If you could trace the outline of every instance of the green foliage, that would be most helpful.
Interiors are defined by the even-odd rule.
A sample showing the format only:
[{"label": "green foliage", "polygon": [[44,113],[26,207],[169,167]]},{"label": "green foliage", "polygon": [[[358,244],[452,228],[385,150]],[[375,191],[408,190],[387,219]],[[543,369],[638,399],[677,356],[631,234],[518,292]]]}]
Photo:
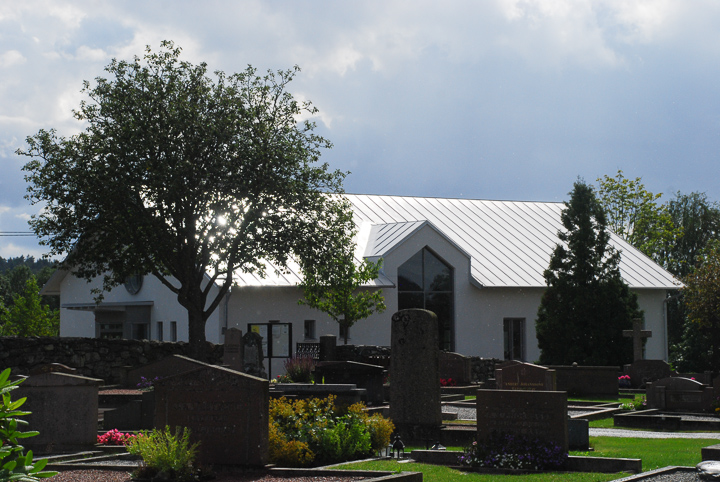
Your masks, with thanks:
[{"label": "green foliage", "polygon": [[25,402],[27,398],[22,398],[15,401],[11,400],[11,392],[24,380],[9,381],[11,371],[8,367],[0,375],[0,396],[2,396],[2,405],[0,405],[0,481],[11,481],[30,482],[53,476],[58,472],[43,471],[47,463],[47,459],[42,459],[33,463],[33,454],[31,450],[24,454],[24,447],[20,445],[19,440],[38,435],[37,431],[23,432],[17,429],[23,426],[27,426],[27,422],[21,418],[31,413],[19,409]]},{"label": "green foliage", "polygon": [[196,355],[205,347],[205,323],[232,286],[234,271],[263,274],[269,261],[282,270],[292,255],[302,261],[317,246],[348,235],[336,221],[341,202],[327,192],[341,193],[345,174],[318,163],[321,150],[332,145],[314,132],[315,124],[296,120],[302,115],[312,116],[318,111],[308,102],[298,102],[286,89],[300,68],[260,75],[251,67],[230,76],[220,71],[209,77],[206,63],[195,65],[180,59],[181,49],[165,40],[157,53],[148,47],[144,56],[131,61],[113,60],[105,69],[110,78],[96,77],[94,85],[84,81],[83,93],[88,97],[74,114],[85,130],[69,138],[58,137],[54,130],[42,130],[27,139],[28,148],[17,153],[32,158],[24,167],[29,185],[27,199],[45,207],[29,224],[52,256],[66,256],[62,265],[84,280],[102,276],[104,291],[120,284],[130,275],[153,274],[174,294],[188,313],[189,341]]},{"label": "green foliage", "polygon": [[167,425],[163,430],[154,429],[150,432],[144,432],[126,442],[126,446],[129,453],[142,457],[144,465],[133,475],[144,478],[151,478],[163,473],[167,480],[177,480],[178,482],[193,481],[197,480],[197,468],[193,465],[200,443],[190,444],[190,429],[176,427],[174,434]]},{"label": "green foliage", "polygon": [[603,208],[597,200],[591,187],[581,181],[577,181],[561,217],[564,228],[558,235],[563,243],[556,246],[544,276],[548,287],[542,298],[536,322],[536,333],[541,354],[539,363],[548,364],[619,365],[631,361],[631,341],[622,337],[622,330],[631,328],[633,318],[642,317],[642,312],[638,310],[637,296],[631,292],[621,276],[619,268],[620,254],[608,244],[610,238]]},{"label": "green foliage", "polygon": [[634,399],[628,401],[621,404],[621,408],[624,410],[634,411],[639,410],[643,410],[647,409],[647,398],[643,395],[636,395]]},{"label": "green foliage", "polygon": [[[43,286],[55,271],[55,263],[47,260],[35,261],[34,257],[21,257],[4,259],[0,256],[0,316],[7,313],[3,308],[12,308],[14,301],[18,296],[26,300],[26,286],[29,279],[34,279],[38,287]],[[39,299],[43,307],[47,306],[51,312],[59,309],[59,298],[52,296],[43,296]],[[37,295],[38,289],[33,295]]]},{"label": "green foliage", "polygon": [[666,259],[663,255],[666,245],[674,244],[674,240],[682,234],[682,230],[677,228],[665,206],[655,202],[661,197],[663,193],[655,194],[646,190],[639,177],[633,180],[625,178],[622,171],[618,170],[616,177],[612,178],[606,175],[598,180],[597,197],[604,209],[607,217],[607,224],[610,229],[657,262],[666,265]]},{"label": "green foliage", "polygon": [[298,466],[319,465],[355,459],[373,454],[388,445],[394,426],[390,421],[379,415],[368,416],[362,404],[352,405],[344,412],[337,411],[334,402],[335,397],[331,396],[325,399],[289,400],[283,398],[270,400],[270,424],[269,437],[270,461],[281,466]]},{"label": "green foliage", "polygon": [[694,268],[698,257],[711,241],[720,239],[720,204],[716,202],[711,202],[704,193],[695,192],[688,194],[682,194],[678,192],[667,204],[667,211],[676,229],[682,233],[674,242],[667,247],[667,269],[678,277],[683,278],[690,274]]},{"label": "green foliage", "polygon": [[[350,207],[346,200],[337,215],[338,223],[351,237],[336,237],[325,243],[318,243],[312,256],[306,258],[302,265],[303,279],[300,285],[305,297],[298,302],[326,313],[344,328],[344,343],[348,341],[348,329],[358,321],[366,318],[375,312],[381,313],[386,309],[381,290],[361,287],[378,277],[382,261],[373,262],[356,255],[355,251],[356,247],[352,237],[357,232],[352,220]],[[356,263],[356,258],[363,260]]]},{"label": "green foliage", "polygon": [[[699,265],[685,280],[685,286],[682,291],[688,311],[688,318],[689,322],[684,342],[692,341],[694,337],[701,336],[704,340],[695,339],[699,344],[687,348],[703,348],[706,356],[709,360],[711,369],[716,370],[720,365],[720,242],[710,242],[699,260]],[[698,357],[704,354],[698,352]]]},{"label": "green foliage", "polygon": [[35,277],[32,276],[25,281],[25,289],[19,294],[14,295],[12,305],[7,309],[3,309],[0,304],[0,336],[59,336],[59,310],[51,310],[49,306],[43,304],[39,293],[39,289]]}]

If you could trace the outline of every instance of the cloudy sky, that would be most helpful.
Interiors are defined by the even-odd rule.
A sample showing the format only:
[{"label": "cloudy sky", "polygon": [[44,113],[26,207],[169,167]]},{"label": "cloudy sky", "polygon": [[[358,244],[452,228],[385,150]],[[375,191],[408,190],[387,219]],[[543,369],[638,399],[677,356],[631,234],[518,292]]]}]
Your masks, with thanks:
[{"label": "cloudy sky", "polygon": [[387,0],[346,2],[311,0],[241,1],[138,1],[0,1],[0,257],[43,254],[34,237],[7,236],[12,232],[28,232],[27,218],[38,210],[24,199],[26,186],[21,168],[28,160],[14,154],[27,137],[42,128],[55,128],[63,135],[72,135],[84,128],[71,117],[82,98],[82,81],[97,78],[112,58],[130,59],[167,38],[182,47],[185,60],[208,63],[210,69],[236,73],[250,64],[262,70],[300,66],[303,70],[289,88],[297,97],[310,100],[320,111],[317,130],[335,144],[323,157],[334,168],[350,171],[345,191],[360,193],[563,202],[578,176],[589,182],[622,169],[627,177],[641,177],[649,191],[666,193],[701,191],[718,201],[720,184],[716,161],[720,148],[720,3],[715,0],[559,0],[405,1]]}]

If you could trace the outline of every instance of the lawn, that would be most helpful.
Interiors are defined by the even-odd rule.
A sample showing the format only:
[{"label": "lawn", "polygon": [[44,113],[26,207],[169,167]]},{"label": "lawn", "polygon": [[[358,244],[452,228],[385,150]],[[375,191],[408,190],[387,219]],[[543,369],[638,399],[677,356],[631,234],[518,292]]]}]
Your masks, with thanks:
[{"label": "lawn", "polygon": [[[642,459],[643,472],[666,466],[694,466],[701,461],[700,448],[716,443],[712,440],[692,439],[652,439],[605,437],[591,437],[590,441],[594,451],[585,453],[571,452],[572,455],[582,455]],[[367,462],[349,463],[338,468],[352,469],[423,472],[425,480],[436,482],[455,481],[460,477],[469,482],[479,482],[503,480],[516,481],[518,476],[504,476],[493,474],[464,473],[447,467],[413,463],[400,463],[389,460],[381,460]],[[523,475],[522,481],[545,482],[577,481],[582,482],[601,482],[614,480],[625,475],[620,473],[612,474],[588,473],[545,473]]]}]

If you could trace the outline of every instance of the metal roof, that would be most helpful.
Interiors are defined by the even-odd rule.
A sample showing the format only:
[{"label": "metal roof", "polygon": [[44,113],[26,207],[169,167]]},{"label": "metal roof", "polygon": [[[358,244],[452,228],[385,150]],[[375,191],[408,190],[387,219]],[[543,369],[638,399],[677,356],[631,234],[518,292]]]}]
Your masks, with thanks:
[{"label": "metal roof", "polygon": [[[346,195],[353,207],[356,224],[367,223],[378,226],[369,232],[376,238],[358,239],[358,243],[366,242],[365,255],[379,256],[404,240],[408,234],[417,230],[422,222],[426,221],[471,257],[471,275],[476,282],[486,287],[546,287],[543,272],[548,266],[552,251],[561,242],[557,235],[563,228],[561,221],[562,203],[474,200],[375,195]],[[620,269],[623,277],[631,288],[673,289],[682,286],[672,275],[619,237],[612,233],[611,242],[621,253]]]}]

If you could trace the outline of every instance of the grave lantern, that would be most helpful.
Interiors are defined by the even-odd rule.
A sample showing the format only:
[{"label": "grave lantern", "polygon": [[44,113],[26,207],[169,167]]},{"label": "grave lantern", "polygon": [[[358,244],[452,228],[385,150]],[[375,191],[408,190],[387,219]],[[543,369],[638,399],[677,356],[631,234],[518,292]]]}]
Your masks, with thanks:
[{"label": "grave lantern", "polygon": [[396,435],[392,445],[392,457],[396,456],[398,460],[405,457],[404,452],[404,443],[401,441],[399,433],[398,435]]}]

